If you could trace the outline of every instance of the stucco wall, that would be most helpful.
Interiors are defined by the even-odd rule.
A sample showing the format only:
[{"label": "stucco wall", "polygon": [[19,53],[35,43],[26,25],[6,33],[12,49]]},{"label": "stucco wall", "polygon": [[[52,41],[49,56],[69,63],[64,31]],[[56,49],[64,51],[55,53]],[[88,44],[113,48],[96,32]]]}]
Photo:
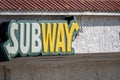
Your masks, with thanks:
[{"label": "stucco wall", "polygon": [[75,48],[75,52],[78,53],[92,53],[99,52],[97,53],[102,52],[120,52],[120,17],[112,17],[106,16],[108,17],[102,16],[77,16],[77,20],[78,18],[79,25],[81,29],[78,36],[77,37],[73,42],[73,47]]}]

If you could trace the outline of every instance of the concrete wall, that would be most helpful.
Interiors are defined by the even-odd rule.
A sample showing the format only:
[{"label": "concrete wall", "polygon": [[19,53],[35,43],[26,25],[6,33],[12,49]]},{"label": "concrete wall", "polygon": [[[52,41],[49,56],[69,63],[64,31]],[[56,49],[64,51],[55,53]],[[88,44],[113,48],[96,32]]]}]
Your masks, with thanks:
[{"label": "concrete wall", "polygon": [[41,61],[43,62],[38,62],[38,60],[36,59],[37,62],[29,62],[29,60],[26,60],[26,62],[21,61],[17,61],[15,62],[11,60],[12,61],[3,64],[1,65],[0,63],[0,80],[119,80],[120,78],[120,61],[97,61],[79,62],[63,62],[65,61],[59,62],[60,61],[56,62],[53,61],[49,62],[49,59],[47,62]]}]

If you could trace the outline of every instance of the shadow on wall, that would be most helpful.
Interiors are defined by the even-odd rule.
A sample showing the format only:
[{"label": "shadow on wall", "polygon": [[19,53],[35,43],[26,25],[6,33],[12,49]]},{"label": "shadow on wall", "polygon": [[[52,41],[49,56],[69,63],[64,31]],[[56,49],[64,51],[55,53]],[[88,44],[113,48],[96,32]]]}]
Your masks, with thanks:
[{"label": "shadow on wall", "polygon": [[112,16],[114,17],[110,16],[80,16],[82,17],[77,16],[77,18],[79,21],[80,26],[91,27],[95,27],[99,26],[100,28],[100,26],[109,27],[120,26],[120,17],[116,17]]},{"label": "shadow on wall", "polygon": [[10,22],[4,22],[0,24],[0,62],[5,61],[6,61],[6,55],[4,53],[2,45],[6,40],[7,42],[7,35],[6,34],[9,23]]}]

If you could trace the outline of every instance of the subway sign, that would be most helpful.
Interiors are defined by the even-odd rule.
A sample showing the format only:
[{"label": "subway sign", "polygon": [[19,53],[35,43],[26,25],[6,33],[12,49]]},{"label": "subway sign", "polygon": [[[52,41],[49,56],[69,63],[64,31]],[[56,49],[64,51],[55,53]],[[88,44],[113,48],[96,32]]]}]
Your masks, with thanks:
[{"label": "subway sign", "polygon": [[4,53],[8,59],[9,60],[14,57],[18,56],[18,55],[22,57],[27,56],[31,56],[48,55],[59,55],[70,54],[74,54],[74,49],[72,47],[72,42],[73,36],[74,36],[78,33],[79,29],[78,23],[76,19],[74,17],[74,20],[71,20],[68,25],[68,21],[66,20],[11,20],[9,23],[6,34],[7,34],[7,41],[5,41],[2,45],[2,49],[4,52]]}]

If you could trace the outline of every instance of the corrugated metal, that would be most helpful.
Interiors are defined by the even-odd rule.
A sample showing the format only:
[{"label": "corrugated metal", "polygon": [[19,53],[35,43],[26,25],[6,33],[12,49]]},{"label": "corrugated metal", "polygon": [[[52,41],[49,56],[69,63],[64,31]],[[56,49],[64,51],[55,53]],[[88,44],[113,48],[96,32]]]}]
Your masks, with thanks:
[{"label": "corrugated metal", "polygon": [[101,12],[120,12],[120,0],[0,0],[0,10],[3,11],[80,11],[78,12],[83,11],[89,11],[98,12],[96,11]]}]

